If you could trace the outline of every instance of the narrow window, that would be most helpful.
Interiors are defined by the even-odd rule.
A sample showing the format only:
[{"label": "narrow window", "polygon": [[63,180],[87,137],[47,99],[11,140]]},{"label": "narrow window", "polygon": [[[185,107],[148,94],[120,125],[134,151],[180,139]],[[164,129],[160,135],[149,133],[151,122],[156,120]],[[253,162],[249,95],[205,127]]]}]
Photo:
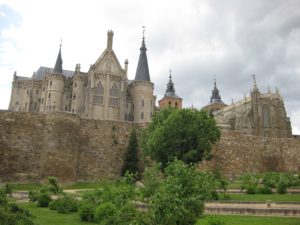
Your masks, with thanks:
[{"label": "narrow window", "polygon": [[74,93],[73,98],[74,101],[76,99],[76,95]]},{"label": "narrow window", "polygon": [[75,82],[74,86],[76,89],[77,85],[77,82]]},{"label": "narrow window", "polygon": [[50,100],[51,94],[51,93],[49,93],[48,97]]},{"label": "narrow window", "polygon": [[144,106],[144,100],[142,100],[141,105],[143,108]]},{"label": "narrow window", "polygon": [[52,86],[52,80],[50,80],[50,86]]},{"label": "narrow window", "polygon": [[263,116],[263,127],[267,128],[270,127],[269,118],[269,110],[268,106],[264,105],[263,106],[262,110]]},{"label": "narrow window", "polygon": [[142,121],[144,118],[144,114],[145,113],[141,112],[141,117]]}]

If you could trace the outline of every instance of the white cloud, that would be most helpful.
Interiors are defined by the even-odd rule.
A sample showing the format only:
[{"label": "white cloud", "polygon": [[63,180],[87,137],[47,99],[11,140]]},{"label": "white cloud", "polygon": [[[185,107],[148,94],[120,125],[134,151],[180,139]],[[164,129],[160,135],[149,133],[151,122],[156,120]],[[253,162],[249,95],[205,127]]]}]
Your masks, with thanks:
[{"label": "white cloud", "polygon": [[[87,71],[90,64],[94,63],[105,48],[106,42],[106,33],[108,29],[114,30],[114,49],[122,65],[125,59],[129,59],[129,78],[134,78],[141,43],[142,25],[146,25],[146,40],[151,78],[155,84],[155,91],[159,98],[163,96],[168,78],[169,69],[172,68],[176,91],[184,100],[184,105],[201,107],[208,102],[211,94],[213,75],[217,75],[218,86],[224,101],[230,103],[232,98],[239,100],[245,92],[248,96],[251,83],[249,75],[255,73],[261,90],[266,90],[268,85],[279,87],[286,101],[287,113],[291,118],[294,132],[300,127],[299,113],[300,109],[298,98],[300,94],[298,86],[300,79],[300,58],[299,51],[300,29],[300,2],[291,0],[281,1],[239,1],[193,0],[181,1],[167,0],[163,1],[157,0],[146,1],[132,0],[127,1],[119,0],[111,0],[63,1],[57,0],[47,1],[29,0],[25,1],[13,0],[0,0],[0,5],[5,3],[9,7],[21,15],[22,20],[18,23],[0,31],[3,39],[0,44],[0,81],[6,88],[10,85],[13,73],[16,69],[19,75],[29,76],[40,66],[54,66],[61,36],[63,40],[63,46],[62,51],[65,69],[74,69],[76,63],[81,63],[82,70]],[[9,96],[0,99],[1,106],[6,105],[1,102],[9,102]]]}]

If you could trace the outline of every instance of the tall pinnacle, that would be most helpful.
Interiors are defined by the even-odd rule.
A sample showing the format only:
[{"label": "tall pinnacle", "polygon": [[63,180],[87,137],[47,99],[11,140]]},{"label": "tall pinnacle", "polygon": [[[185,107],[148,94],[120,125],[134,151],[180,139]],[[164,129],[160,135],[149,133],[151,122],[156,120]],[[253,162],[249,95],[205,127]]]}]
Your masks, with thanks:
[{"label": "tall pinnacle", "polygon": [[221,101],[221,96],[219,94],[219,90],[217,88],[216,83],[216,79],[214,76],[214,88],[212,92],[212,95],[210,99],[210,103],[223,103],[222,99]]},{"label": "tall pinnacle", "polygon": [[172,80],[171,69],[170,70],[169,81],[167,85],[167,87],[166,94],[164,95],[170,96],[174,96],[175,92],[174,82],[173,84]]},{"label": "tall pinnacle", "polygon": [[137,68],[135,78],[136,81],[150,81],[150,77],[148,65],[147,56],[146,52],[147,50],[145,43],[145,39],[144,34],[145,30],[143,26],[143,34],[142,45],[140,49],[140,54]]},{"label": "tall pinnacle", "polygon": [[253,79],[253,91],[258,92],[259,90],[257,86],[256,79],[255,75],[253,75],[255,74],[251,75]]},{"label": "tall pinnacle", "polygon": [[59,51],[55,65],[53,72],[54,73],[58,73],[63,74],[62,64],[63,64],[62,58],[61,55],[61,45],[60,43],[60,47]]}]

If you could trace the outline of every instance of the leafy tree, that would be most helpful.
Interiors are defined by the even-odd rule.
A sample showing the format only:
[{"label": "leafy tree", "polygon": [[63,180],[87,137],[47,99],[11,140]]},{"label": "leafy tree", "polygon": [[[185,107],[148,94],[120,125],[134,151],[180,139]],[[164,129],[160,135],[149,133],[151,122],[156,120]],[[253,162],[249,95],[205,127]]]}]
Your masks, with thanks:
[{"label": "leafy tree", "polygon": [[191,225],[195,223],[203,211],[204,207],[204,201],[213,198],[212,194],[215,190],[215,184],[213,176],[208,173],[202,173],[198,171],[194,165],[187,165],[178,160],[175,160],[167,166],[165,170],[165,177],[158,189],[150,199],[150,203],[149,216],[152,223],[150,224],[165,225]]},{"label": "leafy tree", "polygon": [[127,152],[125,157],[125,161],[122,170],[122,175],[123,177],[126,173],[127,172],[134,174],[138,174],[139,173],[139,169],[138,162],[139,164],[138,151],[138,141],[135,129],[134,128],[131,132],[129,140],[129,143],[127,148]]},{"label": "leafy tree", "polygon": [[202,111],[186,109],[177,109],[168,108],[160,110],[157,114],[154,115],[153,120],[144,132],[142,136],[142,146],[147,154],[153,159],[163,164],[161,168],[165,168],[168,162],[172,162],[176,158],[183,161],[187,164],[200,162],[204,157],[209,156],[212,146],[220,137],[220,132],[216,125],[214,118],[210,117],[206,112]]}]

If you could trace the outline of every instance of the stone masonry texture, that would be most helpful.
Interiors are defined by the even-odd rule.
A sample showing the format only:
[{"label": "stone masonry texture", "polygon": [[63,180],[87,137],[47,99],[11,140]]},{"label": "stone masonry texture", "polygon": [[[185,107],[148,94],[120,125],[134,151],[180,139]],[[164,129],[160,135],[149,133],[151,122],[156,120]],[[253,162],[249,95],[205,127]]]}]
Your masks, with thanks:
[{"label": "stone masonry texture", "polygon": [[[119,177],[130,133],[133,128],[141,129],[142,125],[138,125],[131,122],[123,122],[85,119],[73,114],[55,112],[49,113],[9,112],[3,110],[0,114],[0,182],[12,181],[17,182],[39,182],[44,180],[49,176],[56,176],[61,182],[88,181]],[[223,132],[221,140],[215,145],[212,151],[212,160],[199,163],[199,168],[213,170],[218,169],[225,175],[233,177],[246,172],[251,172],[255,173],[269,171],[277,171],[296,172],[300,171],[300,140],[292,138],[268,138],[242,135],[234,132]]]}]

